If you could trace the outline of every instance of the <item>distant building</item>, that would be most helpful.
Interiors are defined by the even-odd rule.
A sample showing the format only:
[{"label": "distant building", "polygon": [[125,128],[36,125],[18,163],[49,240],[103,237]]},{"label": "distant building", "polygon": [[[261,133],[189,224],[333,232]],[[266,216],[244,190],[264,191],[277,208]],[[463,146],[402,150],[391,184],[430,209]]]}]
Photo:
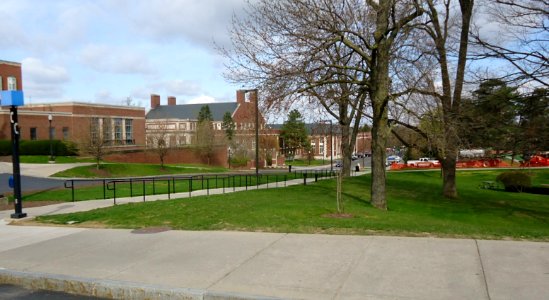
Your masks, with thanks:
[{"label": "distant building", "polygon": [[[151,97],[151,109],[146,115],[146,126],[145,128],[147,136],[153,135],[160,131],[165,131],[166,137],[166,142],[169,147],[175,147],[193,145],[197,129],[198,115],[202,107],[208,105],[213,118],[212,125],[214,130],[221,131],[222,127],[223,117],[226,112],[230,113],[236,126],[235,133],[238,136],[252,136],[255,132],[255,102],[257,98],[256,92],[247,92],[238,89],[236,96],[236,102],[222,102],[198,104],[176,104],[176,97],[168,97],[168,101],[167,105],[160,105],[160,96],[153,94]],[[259,126],[260,134],[266,134],[265,129],[265,120],[259,112]],[[147,145],[150,147],[156,146],[154,145]]]},{"label": "distant building", "polygon": [[[71,141],[80,144],[89,141],[91,134],[90,130],[95,127],[100,133],[105,142],[105,146],[111,150],[121,150],[141,148],[145,145],[144,125],[145,121],[145,111],[143,107],[135,107],[73,102],[62,103],[40,104],[26,105],[19,107],[19,126],[22,140],[47,140],[51,135],[52,139]],[[9,107],[0,107],[0,139],[10,139],[9,115]],[[51,116],[51,134],[49,125],[49,116]]]}]

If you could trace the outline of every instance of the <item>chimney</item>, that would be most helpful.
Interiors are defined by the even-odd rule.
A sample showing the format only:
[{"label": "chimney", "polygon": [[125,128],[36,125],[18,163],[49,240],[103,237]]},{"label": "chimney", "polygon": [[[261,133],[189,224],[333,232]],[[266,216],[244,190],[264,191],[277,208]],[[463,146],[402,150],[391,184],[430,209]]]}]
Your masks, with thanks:
[{"label": "chimney", "polygon": [[237,99],[237,103],[239,104],[243,104],[245,101],[245,91],[243,90],[237,90],[236,95]]},{"label": "chimney", "polygon": [[151,94],[151,109],[155,109],[156,107],[160,106],[160,96],[155,94]]},{"label": "chimney", "polygon": [[172,96],[169,96],[168,99],[168,104],[169,106],[173,106],[176,105],[176,97]]}]

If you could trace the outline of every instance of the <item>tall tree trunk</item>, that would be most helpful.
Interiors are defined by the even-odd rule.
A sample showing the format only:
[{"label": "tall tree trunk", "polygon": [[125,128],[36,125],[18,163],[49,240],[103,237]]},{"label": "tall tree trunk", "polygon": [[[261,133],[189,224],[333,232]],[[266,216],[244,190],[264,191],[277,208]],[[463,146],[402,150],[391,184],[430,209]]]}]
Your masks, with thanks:
[{"label": "tall tree trunk", "polygon": [[[452,141],[447,143],[446,156],[442,159],[441,164],[443,176],[443,196],[447,198],[451,198],[453,199],[458,197],[456,181],[456,166],[458,151],[457,145],[458,145],[457,141]],[[450,137],[448,138],[456,140]]]},{"label": "tall tree trunk", "polygon": [[371,98],[373,111],[372,138],[372,167],[371,204],[377,208],[387,210],[386,191],[386,168],[385,164],[386,150],[386,144],[389,130],[388,123],[388,114],[387,109],[389,90],[389,56],[390,50],[387,42],[380,42],[374,57],[376,63],[371,75],[373,80],[371,90]]},{"label": "tall tree trunk", "polygon": [[352,155],[351,141],[350,130],[349,132],[350,127],[343,124],[339,124],[341,125],[342,136],[341,140],[342,160],[342,173],[344,177],[349,177],[351,173],[351,153]]},{"label": "tall tree trunk", "polygon": [[385,157],[387,133],[387,114],[385,111],[384,117],[374,119],[372,129],[372,150],[371,165],[372,169],[371,190],[371,204],[380,209],[387,209],[386,196],[386,174]]}]

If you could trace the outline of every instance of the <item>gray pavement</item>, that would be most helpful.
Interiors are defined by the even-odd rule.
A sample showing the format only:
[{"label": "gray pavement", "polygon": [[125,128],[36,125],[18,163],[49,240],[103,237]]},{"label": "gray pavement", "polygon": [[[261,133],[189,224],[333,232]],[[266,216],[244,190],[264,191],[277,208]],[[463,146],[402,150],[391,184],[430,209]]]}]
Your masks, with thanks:
[{"label": "gray pavement", "polygon": [[114,296],[123,299],[145,299],[153,294],[152,299],[261,299],[265,297],[274,297],[286,299],[547,299],[549,292],[549,243],[481,240],[367,236],[312,235],[276,233],[164,231],[146,234],[133,232],[129,230],[61,228],[0,225],[0,282],[106,297]]},{"label": "gray pavement", "polygon": [[[132,230],[8,225],[10,211],[1,211],[0,216],[0,283],[109,298],[126,299],[417,299],[549,299],[549,243],[533,242],[370,236],[317,235],[279,233],[151,230],[147,233]],[[113,205],[112,200],[87,201],[24,209],[31,216],[85,210]],[[116,200],[120,203],[143,201],[140,197]],[[147,197],[147,201],[166,199],[161,196]],[[195,191],[192,195],[199,195],[205,191]],[[289,184],[302,184],[302,179]],[[187,193],[171,197],[187,197]],[[210,193],[222,193],[221,189]]]}]

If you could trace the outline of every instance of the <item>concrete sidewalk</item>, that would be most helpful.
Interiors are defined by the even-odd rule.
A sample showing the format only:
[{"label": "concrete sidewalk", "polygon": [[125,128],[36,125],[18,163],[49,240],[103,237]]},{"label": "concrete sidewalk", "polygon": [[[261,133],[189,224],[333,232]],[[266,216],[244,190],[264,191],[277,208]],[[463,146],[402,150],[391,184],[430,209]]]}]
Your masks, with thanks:
[{"label": "concrete sidewalk", "polygon": [[[273,233],[164,231],[160,228],[143,231],[7,225],[11,211],[1,211],[0,216],[0,282],[109,298],[128,299],[267,299],[271,297],[289,299],[549,299],[549,243],[530,242],[366,236],[316,235]],[[64,203],[50,206],[24,209],[30,216],[88,210],[114,205],[112,199]],[[118,203],[142,201],[142,197],[118,199]],[[167,195],[147,196],[147,201],[167,199]],[[188,197],[188,192],[171,196],[173,198]],[[292,184],[302,184],[303,180],[294,180]],[[207,193],[197,190],[192,196]],[[209,193],[222,193],[222,188]]]},{"label": "concrete sidewalk", "polygon": [[365,236],[343,236],[270,233],[165,231],[145,233],[128,230],[40,227],[0,225],[0,282],[106,297],[116,297],[124,299],[259,299],[270,297],[297,299],[547,299],[549,292],[549,243],[505,241]]}]

